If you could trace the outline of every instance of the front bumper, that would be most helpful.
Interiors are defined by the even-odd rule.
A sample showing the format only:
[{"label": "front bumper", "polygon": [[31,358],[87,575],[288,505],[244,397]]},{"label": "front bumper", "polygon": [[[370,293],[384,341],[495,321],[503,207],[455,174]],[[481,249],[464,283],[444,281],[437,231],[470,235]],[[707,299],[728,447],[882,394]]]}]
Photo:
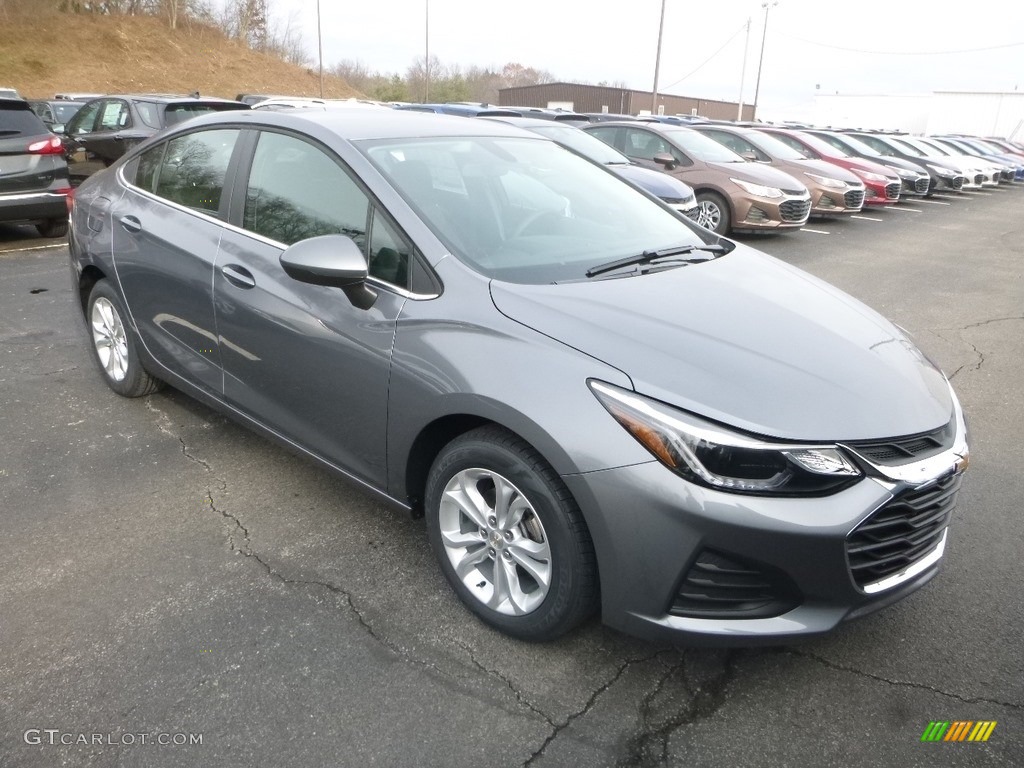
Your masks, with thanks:
[{"label": "front bumper", "polygon": [[744,231],[784,230],[799,228],[807,224],[811,211],[811,201],[809,193],[798,194],[786,193],[780,198],[768,198],[745,194],[735,202],[736,220],[733,225],[733,230]]},{"label": "front bumper", "polygon": [[[690,484],[655,462],[563,477],[587,518],[598,555],[604,622],[615,629],[652,640],[707,645],[768,645],[828,632],[844,621],[873,612],[910,594],[936,575],[946,545],[949,523],[966,457],[966,428],[957,408],[957,432],[952,448],[925,460],[890,469],[892,477],[867,477],[842,491],[823,498],[780,498],[737,495]],[[865,571],[859,550],[872,545],[870,529],[901,513],[904,507],[914,510],[906,525],[928,520],[928,536],[906,551],[909,559],[880,572]],[[740,593],[750,585],[758,592],[758,600],[734,600],[716,604],[715,589],[709,590],[710,598],[692,598],[706,578],[739,579]],[[886,539],[881,556],[890,557]]]}]

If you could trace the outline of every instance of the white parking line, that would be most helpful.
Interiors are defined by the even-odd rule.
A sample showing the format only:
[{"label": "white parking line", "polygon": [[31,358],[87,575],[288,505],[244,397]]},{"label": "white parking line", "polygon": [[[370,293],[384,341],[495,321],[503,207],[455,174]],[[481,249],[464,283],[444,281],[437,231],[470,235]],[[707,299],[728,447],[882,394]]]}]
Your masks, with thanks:
[{"label": "white parking line", "polygon": [[865,216],[857,215],[851,215],[850,218],[854,219],[870,221],[876,222],[880,222],[885,221],[882,219],[869,217]]},{"label": "white parking line", "polygon": [[939,205],[950,206],[951,203],[934,200],[921,199],[916,201],[916,203],[931,204],[935,204]]},{"label": "white parking line", "polygon": [[816,234],[825,235],[830,235],[831,233],[827,231],[812,229],[804,227],[799,231],[805,232]]},{"label": "white parking line", "polygon": [[68,244],[65,242],[56,244],[44,245],[29,247],[14,249],[0,249],[0,256],[8,254],[18,253],[39,250],[65,248]]},{"label": "white parking line", "polygon": [[905,212],[913,212],[917,213],[924,212],[920,209],[907,208],[902,206],[891,206],[890,210]]}]

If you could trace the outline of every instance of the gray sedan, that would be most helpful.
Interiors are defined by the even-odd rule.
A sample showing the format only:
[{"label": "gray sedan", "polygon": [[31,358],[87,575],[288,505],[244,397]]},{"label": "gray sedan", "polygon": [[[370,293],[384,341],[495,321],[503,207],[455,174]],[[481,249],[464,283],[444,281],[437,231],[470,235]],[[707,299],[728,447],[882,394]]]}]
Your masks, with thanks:
[{"label": "gray sedan", "polygon": [[889,604],[928,582],[939,566],[967,454],[964,415],[947,380],[900,329],[847,295],[789,266],[702,229],[601,166],[534,134],[507,125],[415,113],[355,111],[236,113],[204,116],[156,136],[80,186],[72,215],[71,266],[95,361],[110,388],[126,397],[148,395],[168,383],[424,519],[440,568],[462,601],[483,621],[516,637],[544,641],[568,631],[599,609],[606,624],[645,637],[713,643],[775,642],[831,630],[843,621]]}]

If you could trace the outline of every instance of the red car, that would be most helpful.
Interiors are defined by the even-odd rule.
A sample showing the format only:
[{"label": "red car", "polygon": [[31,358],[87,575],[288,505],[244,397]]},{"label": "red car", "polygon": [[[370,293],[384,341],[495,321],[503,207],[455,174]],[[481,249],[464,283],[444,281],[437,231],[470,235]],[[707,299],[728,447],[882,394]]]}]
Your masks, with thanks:
[{"label": "red car", "polygon": [[847,153],[815,136],[799,131],[760,125],[758,129],[775,137],[810,158],[826,161],[839,166],[852,172],[864,182],[866,190],[864,204],[878,206],[890,205],[898,201],[902,184],[900,179],[888,168],[877,163]]}]

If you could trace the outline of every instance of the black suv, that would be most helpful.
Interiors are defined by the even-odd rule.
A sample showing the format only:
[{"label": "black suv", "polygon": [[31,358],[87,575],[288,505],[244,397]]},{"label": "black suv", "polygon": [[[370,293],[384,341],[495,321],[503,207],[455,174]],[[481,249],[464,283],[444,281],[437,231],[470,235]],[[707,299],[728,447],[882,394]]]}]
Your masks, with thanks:
[{"label": "black suv", "polygon": [[212,112],[238,109],[248,110],[249,106],[236,101],[204,97],[145,94],[106,96],[88,101],[65,126],[65,144],[72,185],[77,186],[87,177],[111,164],[129,149],[166,127],[180,123],[195,116]]},{"label": "black suv", "polygon": [[34,224],[42,237],[61,237],[66,235],[68,227],[67,195],[71,192],[61,138],[49,131],[25,100],[0,98],[0,221]]}]

